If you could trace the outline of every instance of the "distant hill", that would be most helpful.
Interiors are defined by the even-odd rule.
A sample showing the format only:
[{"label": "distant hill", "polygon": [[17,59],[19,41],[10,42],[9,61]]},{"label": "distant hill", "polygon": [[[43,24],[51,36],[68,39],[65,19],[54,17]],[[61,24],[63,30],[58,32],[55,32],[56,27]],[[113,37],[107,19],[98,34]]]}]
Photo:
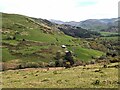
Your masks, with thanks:
[{"label": "distant hill", "polygon": [[60,24],[64,24],[66,23],[60,20],[58,20],[50,19],[49,21],[53,23]]},{"label": "distant hill", "polygon": [[[99,36],[100,34],[98,32],[92,31],[87,30],[80,27],[74,26],[75,25],[64,24],[64,22],[60,21],[54,21],[57,23],[52,22],[52,23],[49,21],[45,19],[39,19],[33,18],[35,21],[41,24],[43,24],[49,26],[53,28],[53,31],[55,28],[55,30],[64,32],[64,34],[74,37],[87,38],[94,37],[95,36]],[[72,21],[74,22],[70,22],[74,24],[76,22]]]},{"label": "distant hill", "polygon": [[93,30],[99,30],[106,29],[112,26],[117,26],[117,18],[114,18],[110,19],[91,19],[83,21],[80,22],[79,26],[82,26],[80,27],[88,29]]},{"label": "distant hill", "polygon": [[93,37],[100,36],[100,33],[94,31],[90,31],[82,28],[81,27],[77,27],[69,25],[67,25],[61,24],[63,25],[59,25],[58,28],[66,34],[74,37],[87,38]]},{"label": "distant hill", "polygon": [[79,22],[72,21],[68,22],[66,22],[59,20],[50,19],[49,21],[53,23],[60,24],[64,24],[74,26],[78,26],[79,24]]},{"label": "distant hill", "polygon": [[[67,24],[67,25],[72,25],[73,26],[81,27],[85,29],[88,29],[88,30],[96,30],[97,32],[98,30],[106,29],[112,26],[117,26],[118,24],[117,23],[118,23],[118,18],[112,18],[112,19],[89,19],[84,21],[80,21],[80,22],[74,22],[73,20],[72,22],[63,22],[63,21],[59,21],[59,22],[57,20],[50,20],[51,22],[58,23],[58,24]],[[60,22],[60,23],[59,22]]]}]

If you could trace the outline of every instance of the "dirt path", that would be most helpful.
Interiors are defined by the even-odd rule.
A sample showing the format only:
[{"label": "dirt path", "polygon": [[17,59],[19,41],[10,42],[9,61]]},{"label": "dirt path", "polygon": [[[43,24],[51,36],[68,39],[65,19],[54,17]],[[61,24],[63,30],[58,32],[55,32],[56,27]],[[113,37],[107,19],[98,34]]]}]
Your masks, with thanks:
[{"label": "dirt path", "polygon": [[37,70],[42,71],[48,71],[52,70],[50,71],[57,70],[62,70],[66,68],[64,67],[51,67],[47,68],[31,68],[19,69],[17,70],[29,71]]}]

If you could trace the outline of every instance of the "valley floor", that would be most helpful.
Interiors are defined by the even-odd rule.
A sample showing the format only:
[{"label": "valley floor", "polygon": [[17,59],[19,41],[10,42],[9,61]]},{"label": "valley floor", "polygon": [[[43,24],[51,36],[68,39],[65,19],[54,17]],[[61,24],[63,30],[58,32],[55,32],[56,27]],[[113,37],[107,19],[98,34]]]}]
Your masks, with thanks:
[{"label": "valley floor", "polygon": [[118,68],[114,67],[115,66],[119,64],[117,63],[114,63],[107,65],[109,67],[105,68],[104,68],[102,64],[96,64],[84,66],[80,66],[66,69],[62,68],[50,68],[49,70],[47,69],[42,69],[36,68],[38,69],[32,68],[28,69],[14,70],[3,71],[2,74],[2,80],[1,84],[3,88],[118,88]]}]

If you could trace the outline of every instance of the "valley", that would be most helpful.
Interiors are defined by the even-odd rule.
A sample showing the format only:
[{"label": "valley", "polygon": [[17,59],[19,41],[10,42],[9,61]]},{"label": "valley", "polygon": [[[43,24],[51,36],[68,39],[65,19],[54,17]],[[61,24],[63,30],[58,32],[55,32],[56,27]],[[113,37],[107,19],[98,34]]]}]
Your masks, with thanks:
[{"label": "valley", "polygon": [[[3,76],[3,82],[0,84],[5,88],[19,88],[23,87],[28,88],[81,88],[117,88],[119,84],[118,77],[118,71],[120,59],[118,51],[120,50],[118,41],[119,33],[117,33],[118,28],[110,28],[113,23],[109,23],[110,27],[104,28],[96,29],[96,27],[91,27],[96,30],[85,28],[78,26],[67,24],[60,24],[53,22],[51,22],[45,19],[35,18],[17,14],[12,14],[2,13],[2,30],[0,30],[2,34],[2,44],[0,47],[2,53],[0,56],[3,59],[0,63],[2,66],[1,72]],[[113,20],[116,24],[116,19],[112,19]],[[104,20],[108,22],[110,20]],[[102,25],[98,23],[97,25]],[[92,20],[88,20],[90,22]],[[88,24],[85,25],[89,26]],[[86,22],[87,23],[87,19]]]}]

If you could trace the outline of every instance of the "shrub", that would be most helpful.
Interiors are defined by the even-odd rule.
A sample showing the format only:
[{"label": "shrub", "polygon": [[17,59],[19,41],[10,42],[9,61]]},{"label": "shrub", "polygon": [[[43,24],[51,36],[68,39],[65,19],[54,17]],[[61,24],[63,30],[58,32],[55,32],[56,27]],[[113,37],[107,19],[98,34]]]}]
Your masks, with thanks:
[{"label": "shrub", "polygon": [[79,60],[77,60],[74,65],[74,66],[78,66],[83,65],[83,62]]},{"label": "shrub", "polygon": [[104,68],[108,68],[107,67],[106,63],[105,65],[103,65]]},{"label": "shrub", "polygon": [[6,40],[12,40],[13,38],[13,36],[7,36]]},{"label": "shrub", "polygon": [[19,69],[24,69],[24,66],[23,68],[21,64],[16,67]]},{"label": "shrub", "polygon": [[67,53],[66,51],[65,60],[67,60],[67,62],[70,62],[71,67],[74,63],[74,58],[72,54],[72,52],[68,51]]},{"label": "shrub", "polygon": [[56,67],[61,66],[65,66],[63,64],[64,60],[63,62],[63,56],[61,51],[59,51],[56,53],[55,60],[56,58],[55,65]]},{"label": "shrub", "polygon": [[100,84],[100,80],[96,80],[91,84],[95,85],[99,85]]},{"label": "shrub", "polygon": [[89,64],[95,64],[95,61],[93,60],[89,62],[91,63]]},{"label": "shrub", "polygon": [[106,59],[106,57],[107,56],[103,55],[98,58],[101,60]]},{"label": "shrub", "polygon": [[24,39],[22,39],[22,41],[27,41]]},{"label": "shrub", "polygon": [[31,68],[38,68],[39,66],[39,64],[34,62],[30,62],[32,63],[28,63],[27,66]]},{"label": "shrub", "polygon": [[38,62],[39,66],[39,67],[43,68],[48,66],[48,64],[44,62]]},{"label": "shrub", "polygon": [[70,68],[71,67],[70,62],[66,62],[65,66],[66,68]]},{"label": "shrub", "polygon": [[17,37],[13,36],[13,40],[16,40],[16,38]]},{"label": "shrub", "polygon": [[59,66],[62,67],[64,66],[63,63],[64,62],[63,59],[60,59],[59,62]]},{"label": "shrub", "polygon": [[112,58],[109,60],[111,63],[120,62],[120,59],[116,57],[117,58]]},{"label": "shrub", "polygon": [[26,63],[23,63],[18,67],[22,69],[23,68],[36,68],[40,67],[38,63],[34,62],[30,62]]},{"label": "shrub", "polygon": [[59,65],[59,61],[57,59],[55,62],[55,66],[58,67]]},{"label": "shrub", "polygon": [[50,62],[49,65],[49,67],[55,67],[55,62]]},{"label": "shrub", "polygon": [[96,80],[95,83],[97,85],[99,85],[100,81],[101,80]]}]

